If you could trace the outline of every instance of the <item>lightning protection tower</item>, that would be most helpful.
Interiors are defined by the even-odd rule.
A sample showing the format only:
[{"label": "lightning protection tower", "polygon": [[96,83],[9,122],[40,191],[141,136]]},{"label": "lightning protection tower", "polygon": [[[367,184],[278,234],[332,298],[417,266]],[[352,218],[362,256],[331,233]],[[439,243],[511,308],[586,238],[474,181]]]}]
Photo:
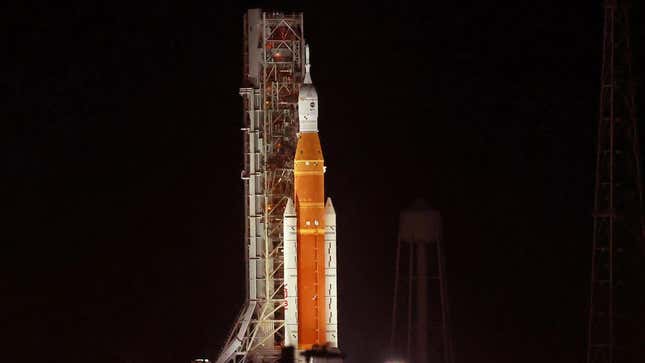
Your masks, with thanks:
[{"label": "lightning protection tower", "polygon": [[282,218],[287,199],[293,195],[293,157],[295,152],[298,123],[297,105],[299,86],[304,75],[304,62],[303,13],[265,12],[259,9],[251,9],[244,16],[243,75],[243,87],[239,89],[243,102],[244,168],[241,175],[244,187],[245,224],[244,245],[246,264],[246,301],[216,362],[275,362],[280,359],[280,351],[284,336],[284,308],[286,304],[284,290]]},{"label": "lightning protection tower", "polygon": [[593,233],[587,347],[587,363],[617,363],[638,361],[639,350],[645,347],[643,336],[639,334],[643,324],[642,314],[643,266],[641,257],[643,236],[642,213],[642,193],[638,133],[635,112],[634,88],[632,79],[631,48],[629,33],[629,4],[623,0],[604,0],[604,25],[597,142],[596,175],[593,220]]}]

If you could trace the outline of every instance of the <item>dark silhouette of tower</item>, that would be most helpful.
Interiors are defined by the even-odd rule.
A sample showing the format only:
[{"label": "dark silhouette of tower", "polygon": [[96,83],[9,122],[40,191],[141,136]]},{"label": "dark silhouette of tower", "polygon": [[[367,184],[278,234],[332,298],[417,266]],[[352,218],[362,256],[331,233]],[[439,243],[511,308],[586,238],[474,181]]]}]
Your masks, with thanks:
[{"label": "dark silhouette of tower", "polygon": [[[396,256],[390,346],[390,353],[400,358],[404,356],[407,363],[419,363],[434,362],[441,363],[454,363],[452,341],[450,331],[448,301],[446,282],[442,232],[442,219],[439,212],[430,208],[421,200],[417,200],[411,207],[401,212]],[[406,294],[401,294],[400,283],[407,285]],[[401,315],[406,320],[400,323],[397,318]],[[400,300],[407,303],[399,305]]]},{"label": "dark silhouette of tower", "polygon": [[587,363],[613,363],[642,361],[642,350],[645,345],[643,338],[643,272],[645,268],[642,257],[643,248],[642,193],[638,133],[635,111],[634,86],[632,78],[631,49],[629,33],[629,2],[622,0],[604,0],[604,25],[597,142],[597,151],[593,225],[593,233],[587,347]]}]

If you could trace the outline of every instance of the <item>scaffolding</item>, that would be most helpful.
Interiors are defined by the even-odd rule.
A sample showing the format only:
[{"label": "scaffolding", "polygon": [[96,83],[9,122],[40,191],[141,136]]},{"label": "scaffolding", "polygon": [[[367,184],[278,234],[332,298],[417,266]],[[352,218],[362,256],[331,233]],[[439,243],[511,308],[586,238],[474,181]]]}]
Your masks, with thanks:
[{"label": "scaffolding", "polygon": [[216,363],[233,362],[274,362],[278,360],[284,339],[284,313],[285,301],[284,286],[282,218],[287,199],[293,195],[293,161],[297,140],[297,106],[299,86],[304,75],[304,56],[303,19],[302,12],[289,14],[251,9],[244,16],[244,68],[243,87],[239,89],[243,100],[244,114],[243,138],[244,168],[241,175],[244,187],[245,223],[245,252],[247,285],[246,300]]}]

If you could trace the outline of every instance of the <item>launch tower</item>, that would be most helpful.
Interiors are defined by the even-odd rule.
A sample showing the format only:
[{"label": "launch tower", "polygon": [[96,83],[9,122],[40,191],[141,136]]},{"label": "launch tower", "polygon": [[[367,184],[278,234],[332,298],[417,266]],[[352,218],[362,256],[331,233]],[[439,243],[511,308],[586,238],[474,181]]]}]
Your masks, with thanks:
[{"label": "launch tower", "polygon": [[245,224],[244,239],[247,284],[246,289],[246,301],[216,363],[233,362],[273,362],[279,359],[285,330],[285,309],[282,221],[287,199],[293,197],[293,161],[297,141],[298,115],[297,108],[299,85],[304,76],[304,58],[303,13],[264,12],[259,9],[250,9],[244,17],[243,72],[243,86],[240,90],[244,107],[243,123],[244,155],[244,168],[241,175],[244,187]]},{"label": "launch tower", "polygon": [[245,223],[244,239],[247,283],[246,302],[216,363],[245,362],[259,363],[280,361],[283,347],[291,347],[290,351],[297,362],[343,356],[327,349],[338,347],[336,276],[336,215],[330,197],[325,204],[324,181],[325,166],[318,131],[318,97],[310,75],[309,51],[304,42],[302,13],[287,14],[254,9],[248,11],[244,19],[244,84],[240,90],[244,106],[244,168],[242,178],[244,187]]}]

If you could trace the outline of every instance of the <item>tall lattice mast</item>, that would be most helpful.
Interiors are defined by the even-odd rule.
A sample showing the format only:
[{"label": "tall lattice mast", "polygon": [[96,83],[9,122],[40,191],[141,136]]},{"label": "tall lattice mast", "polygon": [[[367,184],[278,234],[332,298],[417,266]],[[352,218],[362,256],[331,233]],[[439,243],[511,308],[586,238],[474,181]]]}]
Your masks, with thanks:
[{"label": "tall lattice mast", "polygon": [[244,16],[244,69],[243,86],[240,90],[244,106],[244,168],[242,175],[245,193],[245,255],[247,263],[247,300],[218,359],[217,363],[230,362],[275,362],[280,356],[280,346],[284,338],[284,285],[282,219],[287,199],[293,195],[293,159],[295,151],[298,122],[297,104],[299,86],[304,75],[303,58],[304,45],[302,12],[289,14],[252,9]]},{"label": "tall lattice mast", "polygon": [[642,291],[642,265],[638,267],[637,258],[642,251],[643,230],[641,217],[642,195],[638,135],[634,104],[634,91],[631,73],[631,53],[629,31],[629,7],[625,0],[604,0],[604,27],[597,144],[597,156],[593,224],[593,236],[590,297],[588,324],[587,363],[633,362],[637,360],[635,349],[645,344],[642,340],[638,342],[638,331],[642,322],[639,318]]}]

